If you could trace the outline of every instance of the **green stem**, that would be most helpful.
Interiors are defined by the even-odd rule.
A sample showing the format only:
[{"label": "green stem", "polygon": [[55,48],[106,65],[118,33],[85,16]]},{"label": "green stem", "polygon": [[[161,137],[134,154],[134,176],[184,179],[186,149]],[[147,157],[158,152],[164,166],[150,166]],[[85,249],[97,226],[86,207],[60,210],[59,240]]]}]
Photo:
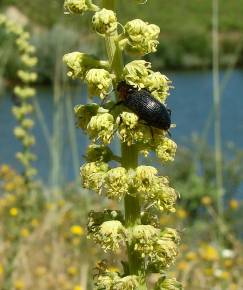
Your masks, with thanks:
[{"label": "green stem", "polygon": [[[123,64],[122,53],[118,43],[118,34],[117,32],[111,36],[107,36],[105,39],[106,47],[107,52],[111,69],[115,74],[118,80],[120,79],[123,71]],[[141,224],[141,217],[140,219],[141,212],[140,201],[138,196],[134,197],[130,196],[126,196],[124,201],[125,215],[125,219],[126,227],[131,228],[136,225]],[[136,146],[127,146],[124,142],[121,145],[121,165],[127,169],[135,169],[138,164],[138,151]],[[131,244],[127,245],[128,256],[129,270],[131,275],[139,275],[145,276],[144,269],[144,262],[141,258],[134,250]],[[115,10],[115,0],[103,0],[103,7],[107,9]],[[144,285],[141,285],[140,289],[146,289],[145,283]]]},{"label": "green stem", "polygon": [[217,198],[217,206],[219,218],[222,219],[223,217],[223,172],[222,163],[221,128],[221,123],[220,100],[220,91],[219,68],[219,55],[218,22],[218,4],[219,6],[218,0],[213,0],[213,29],[212,33],[213,49],[213,98],[214,102],[215,122],[214,126],[215,140],[215,170],[216,176]]}]

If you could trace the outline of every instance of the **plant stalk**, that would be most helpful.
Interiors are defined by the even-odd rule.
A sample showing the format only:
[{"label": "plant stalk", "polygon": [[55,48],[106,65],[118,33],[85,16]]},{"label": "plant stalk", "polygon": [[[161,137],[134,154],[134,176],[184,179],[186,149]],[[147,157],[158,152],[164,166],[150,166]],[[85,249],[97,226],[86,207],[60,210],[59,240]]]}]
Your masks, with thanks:
[{"label": "plant stalk", "polygon": [[[118,32],[117,32],[111,36],[107,36],[105,39],[106,48],[109,61],[111,69],[115,74],[118,80],[120,79],[123,71],[123,62],[122,53],[118,43]],[[141,220],[140,216],[141,214],[140,201],[138,196],[135,197],[131,196],[126,196],[124,200],[125,219],[126,227],[131,228],[136,225],[141,224]],[[121,164],[124,168],[129,169],[135,169],[138,164],[138,151],[136,146],[128,146],[124,143],[121,143]],[[130,275],[139,275],[145,276],[144,271],[144,261],[140,257],[134,250],[131,244],[128,244],[127,247],[128,256],[128,260]],[[115,11],[115,0],[103,0],[103,7],[111,10]],[[139,289],[147,289],[144,283]]]},{"label": "plant stalk", "polygon": [[217,199],[217,208],[218,214],[221,219],[223,218],[223,180],[222,157],[221,133],[221,122],[220,99],[220,90],[219,67],[219,35],[218,26],[219,18],[218,20],[219,10],[219,0],[213,0],[213,14],[212,18],[213,26],[212,34],[213,50],[213,93],[214,107],[215,119],[214,128],[215,150],[215,173],[216,177]]}]

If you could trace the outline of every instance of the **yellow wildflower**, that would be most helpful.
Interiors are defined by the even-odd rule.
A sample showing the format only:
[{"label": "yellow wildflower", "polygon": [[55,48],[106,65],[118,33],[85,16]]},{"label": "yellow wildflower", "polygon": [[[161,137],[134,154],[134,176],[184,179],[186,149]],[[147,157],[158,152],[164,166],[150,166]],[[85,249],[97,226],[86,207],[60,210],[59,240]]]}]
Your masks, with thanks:
[{"label": "yellow wildflower", "polygon": [[179,270],[183,270],[182,271],[187,269],[188,267],[188,263],[184,261],[182,261],[178,263],[177,267]]},{"label": "yellow wildflower", "polygon": [[18,208],[13,207],[13,209],[12,207],[9,211],[9,214],[14,217],[18,215],[19,213],[19,212]]},{"label": "yellow wildflower", "polygon": [[211,268],[205,268],[204,271],[205,275],[210,276],[214,275],[213,274],[213,269]]},{"label": "yellow wildflower", "polygon": [[224,262],[224,266],[227,268],[229,268],[233,266],[233,260],[231,259],[226,259]]},{"label": "yellow wildflower", "polygon": [[229,207],[233,210],[237,210],[239,207],[239,202],[235,199],[231,199],[229,202]]},{"label": "yellow wildflower", "polygon": [[30,234],[29,230],[26,228],[22,228],[20,231],[20,235],[25,238],[27,238]]},{"label": "yellow wildflower", "polygon": [[70,227],[70,231],[73,235],[77,235],[80,236],[84,235],[84,231],[83,227],[82,227],[78,225],[74,225]]},{"label": "yellow wildflower", "polygon": [[110,266],[110,268],[109,266],[107,270],[110,272],[119,272],[119,269],[115,266]]},{"label": "yellow wildflower", "polygon": [[237,284],[233,283],[229,285],[229,290],[238,290],[239,288],[239,286]]},{"label": "yellow wildflower", "polygon": [[36,219],[32,219],[31,224],[33,228],[35,228],[39,225],[39,221]]},{"label": "yellow wildflower", "polygon": [[186,259],[190,261],[193,261],[197,259],[197,253],[193,251],[189,251],[186,255]]},{"label": "yellow wildflower", "polygon": [[16,280],[15,283],[15,289],[19,290],[24,289],[25,285],[23,281],[21,280]]},{"label": "yellow wildflower", "polygon": [[202,197],[201,202],[203,205],[207,206],[211,204],[212,202],[212,201],[211,197],[207,196],[203,196],[205,197]]},{"label": "yellow wildflower", "polygon": [[2,264],[0,264],[0,278],[4,273],[4,268]]},{"label": "yellow wildflower", "polygon": [[214,247],[210,245],[204,245],[200,250],[200,254],[203,259],[207,261],[212,261],[210,262],[217,261],[219,259],[219,255],[218,250]]},{"label": "yellow wildflower", "polygon": [[15,183],[10,181],[8,182],[6,182],[3,187],[3,189],[7,192],[12,192],[15,188]]},{"label": "yellow wildflower", "polygon": [[42,266],[38,266],[35,271],[36,276],[39,276],[40,277],[45,275],[47,271],[46,267]]},{"label": "yellow wildflower", "polygon": [[178,209],[176,212],[177,217],[180,219],[185,219],[187,217],[187,213],[184,209],[180,208],[182,209]]},{"label": "yellow wildflower", "polygon": [[82,290],[82,287],[78,285],[74,286],[73,290]]},{"label": "yellow wildflower", "polygon": [[7,164],[3,164],[0,168],[0,174],[5,175],[6,175],[12,170],[10,168]]},{"label": "yellow wildflower", "polygon": [[73,276],[77,275],[78,271],[76,267],[75,266],[71,266],[67,268],[67,273],[72,276]]}]

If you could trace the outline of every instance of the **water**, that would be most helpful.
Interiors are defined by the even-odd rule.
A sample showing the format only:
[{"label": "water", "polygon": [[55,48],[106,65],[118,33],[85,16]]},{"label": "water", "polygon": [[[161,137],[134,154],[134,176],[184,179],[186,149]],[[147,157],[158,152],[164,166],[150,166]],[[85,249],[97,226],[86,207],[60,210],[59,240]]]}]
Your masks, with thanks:
[{"label": "water", "polygon": [[[188,143],[193,133],[203,134],[207,132],[206,137],[209,144],[213,145],[213,129],[212,125],[213,119],[209,116],[213,117],[212,110],[213,106],[212,95],[212,77],[211,72],[206,71],[204,72],[179,72],[167,74],[172,81],[175,88],[171,91],[171,95],[168,100],[168,105],[172,112],[172,121],[177,124],[177,128],[172,130],[172,135],[178,144]],[[232,141],[239,148],[243,148],[243,139],[242,135],[243,131],[243,85],[243,70],[234,70],[225,86],[222,96],[222,140],[224,145]],[[7,163],[15,167],[19,168],[18,162],[15,159],[15,153],[20,147],[20,145],[13,135],[12,131],[15,125],[15,121],[11,113],[12,102],[9,93],[0,98],[0,164]],[[39,177],[47,183],[50,181],[50,170],[51,164],[49,150],[39,121],[37,120],[34,132],[37,140],[34,150],[38,157],[36,165],[39,170]],[[64,150],[60,161],[63,174],[62,180],[72,180],[75,175],[74,165],[73,164],[66,118],[63,111],[61,115],[64,119],[64,125],[61,132],[64,142]],[[38,101],[43,112],[46,123],[51,133],[52,129],[53,103],[53,94],[51,88],[40,88],[38,91]],[[80,130],[76,128],[76,135],[78,142],[78,156],[76,157],[76,168],[83,160],[82,155],[87,144],[87,140]],[[72,92],[72,105],[83,102],[86,98],[80,97],[85,94],[84,90],[79,88]],[[226,72],[221,72],[221,81],[226,76]],[[209,130],[204,131],[208,126]]]}]

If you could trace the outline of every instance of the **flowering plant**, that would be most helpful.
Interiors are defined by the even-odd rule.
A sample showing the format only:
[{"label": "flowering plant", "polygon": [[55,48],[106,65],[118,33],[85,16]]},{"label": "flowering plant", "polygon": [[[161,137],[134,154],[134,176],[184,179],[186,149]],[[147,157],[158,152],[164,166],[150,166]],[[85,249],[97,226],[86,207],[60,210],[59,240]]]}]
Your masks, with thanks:
[{"label": "flowering plant", "polygon": [[[110,271],[107,266],[103,266],[95,282],[95,289],[103,290],[122,289],[147,289],[147,277],[152,273],[159,273],[160,277],[153,287],[157,289],[182,289],[181,284],[167,275],[166,270],[174,261],[177,254],[177,246],[180,239],[177,231],[171,228],[160,228],[158,218],[161,213],[166,214],[175,212],[175,204],[178,194],[170,185],[167,177],[160,176],[157,169],[151,166],[139,165],[138,160],[140,153],[146,157],[154,150],[158,158],[164,163],[175,160],[176,143],[167,137],[167,131],[152,128],[153,134],[150,127],[142,123],[138,116],[123,106],[115,106],[119,98],[116,88],[122,80],[138,90],[145,89],[155,98],[165,105],[171,86],[170,80],[163,74],[153,71],[150,63],[140,59],[132,61],[123,66],[122,52],[140,56],[156,51],[160,30],[157,25],[147,23],[139,19],[127,22],[123,27],[122,33],[117,33],[119,25],[115,11],[115,3],[111,0],[103,0],[100,6],[93,4],[91,0],[66,0],[64,6],[66,11],[81,14],[88,11],[94,13],[92,20],[92,26],[94,30],[105,41],[108,60],[100,60],[86,53],[74,52],[66,54],[63,59],[68,68],[68,76],[86,82],[90,98],[98,97],[102,100],[101,104],[93,103],[77,105],[75,111],[78,126],[89,136],[91,143],[88,147],[86,155],[86,163],[81,166],[82,186],[110,199],[124,202],[124,211],[114,210],[105,210],[101,212],[92,211],[89,215],[88,228],[88,237],[100,244],[104,251],[116,251],[123,247],[127,249],[127,261],[123,263],[123,271],[119,272]],[[121,147],[121,155],[117,156],[111,149],[110,144],[116,136],[120,139]],[[105,102],[112,90],[116,92],[115,99]]]},{"label": "flowering plant", "polygon": [[32,153],[30,149],[35,143],[35,138],[31,131],[34,125],[34,122],[31,117],[31,113],[33,112],[33,107],[30,100],[35,96],[36,92],[32,85],[37,81],[37,73],[33,70],[38,61],[37,57],[35,55],[35,47],[30,44],[30,34],[24,30],[21,26],[10,20],[5,15],[0,14],[0,25],[5,29],[7,33],[14,35],[16,39],[16,44],[17,50],[20,56],[21,69],[19,69],[17,73],[19,84],[14,87],[14,94],[16,101],[12,111],[17,121],[17,125],[14,130],[15,137],[22,143],[22,152],[17,152],[16,157],[22,165],[24,169],[24,177],[26,184],[30,184],[31,178],[36,174],[36,170],[31,163],[36,159],[36,155]]}]

